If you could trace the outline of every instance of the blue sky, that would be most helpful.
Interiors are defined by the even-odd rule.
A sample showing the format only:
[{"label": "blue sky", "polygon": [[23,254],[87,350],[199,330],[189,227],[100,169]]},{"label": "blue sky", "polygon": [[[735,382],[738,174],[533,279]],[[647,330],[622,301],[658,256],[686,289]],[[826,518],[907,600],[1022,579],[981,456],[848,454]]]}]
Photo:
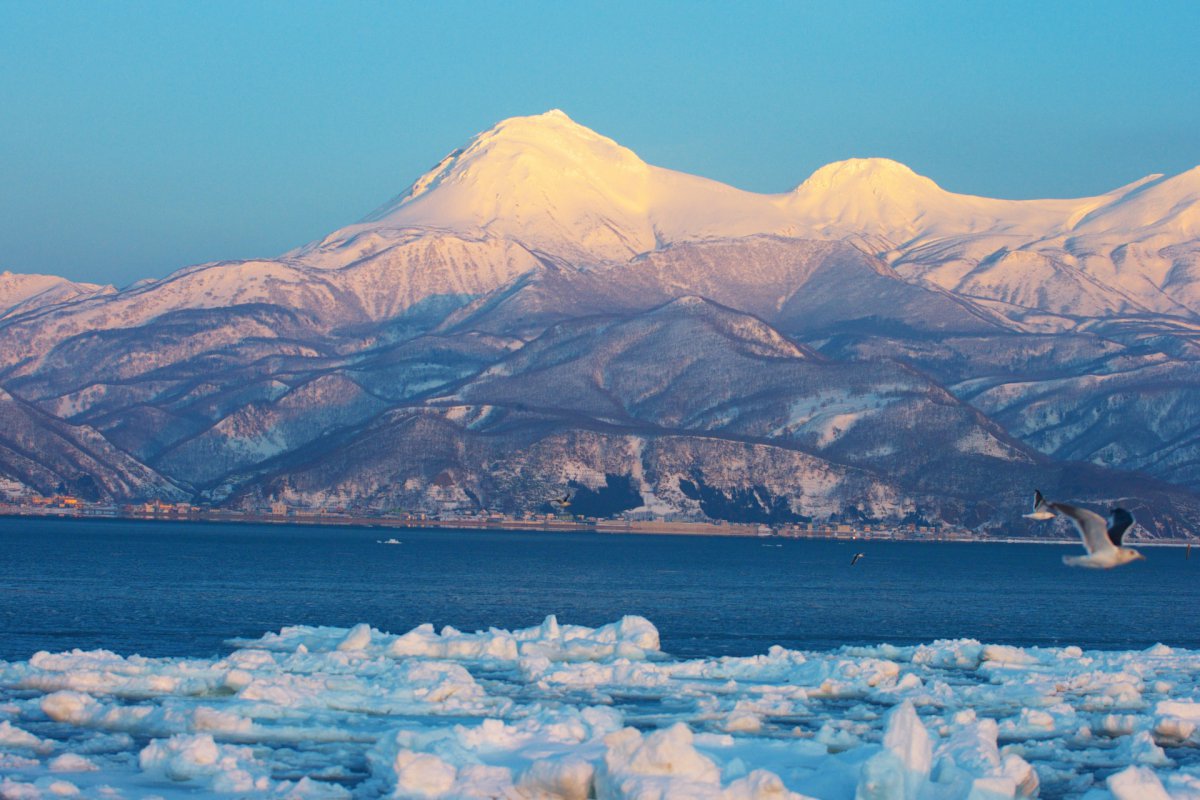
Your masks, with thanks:
[{"label": "blue sky", "polygon": [[647,161],[758,191],[787,191],[828,161],[857,156],[894,157],[953,191],[1013,198],[1093,195],[1153,172],[1176,173],[1200,164],[1200,70],[1196,66],[1200,3],[1023,2],[493,3],[300,2],[0,2],[0,268],[122,284],[202,261],[275,255],[352,222],[400,191],[451,149],[505,117],[561,108],[578,121],[630,147]]}]

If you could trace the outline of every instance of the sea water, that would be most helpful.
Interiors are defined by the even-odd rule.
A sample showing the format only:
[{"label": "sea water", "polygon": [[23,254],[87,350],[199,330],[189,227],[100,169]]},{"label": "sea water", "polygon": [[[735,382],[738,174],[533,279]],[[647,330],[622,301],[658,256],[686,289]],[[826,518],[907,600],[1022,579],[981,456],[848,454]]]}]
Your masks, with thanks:
[{"label": "sea water", "polygon": [[1200,627],[1194,622],[1197,564],[1178,548],[1149,549],[1148,560],[1107,572],[1070,569],[1060,561],[1074,546],[804,541],[778,539],[4,519],[0,520],[0,798],[210,796],[307,799],[532,797],[625,800],[650,796],[766,800],[893,798],[1103,800],[1200,797]]},{"label": "sea water", "polygon": [[579,625],[599,625],[633,613],[655,621],[666,652],[683,657],[756,654],[772,645],[822,650],[846,644],[905,644],[964,637],[1020,646],[1068,644],[1101,649],[1143,648],[1157,643],[1200,649],[1200,553],[1188,560],[1181,548],[1146,548],[1147,560],[1107,571],[1066,568],[1060,556],[1082,552],[1076,545],[927,543],[535,532],[29,519],[0,517],[0,659],[26,658],[38,649],[104,648],[127,654],[207,656],[224,651],[224,641],[296,624],[346,626],[364,622],[398,634],[426,622],[467,630],[528,627],[552,613]]}]

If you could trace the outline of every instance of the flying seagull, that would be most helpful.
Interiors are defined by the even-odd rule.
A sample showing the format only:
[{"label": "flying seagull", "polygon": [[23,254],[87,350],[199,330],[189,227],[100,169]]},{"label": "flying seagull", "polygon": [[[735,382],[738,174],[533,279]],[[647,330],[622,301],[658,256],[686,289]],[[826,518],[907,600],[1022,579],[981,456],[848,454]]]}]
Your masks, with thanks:
[{"label": "flying seagull", "polygon": [[1037,520],[1045,520],[1052,519],[1055,515],[1053,511],[1048,508],[1048,504],[1040,491],[1035,490],[1034,509],[1032,513],[1022,515],[1026,518]]},{"label": "flying seagull", "polygon": [[851,566],[854,566],[861,558],[865,557],[865,553],[855,553],[851,562]]},{"label": "flying seagull", "polygon": [[570,492],[566,492],[560,497],[556,497],[550,501],[551,503],[563,509],[569,507],[572,496]]},{"label": "flying seagull", "polygon": [[1132,514],[1123,508],[1112,508],[1107,520],[1095,512],[1066,504],[1046,501],[1040,492],[1035,492],[1034,512],[1023,516],[1033,519],[1042,520],[1052,518],[1056,512],[1070,518],[1081,536],[1087,556],[1064,556],[1063,561],[1066,565],[1102,569],[1107,569],[1146,558],[1136,550],[1121,546],[1124,534],[1134,521]]}]

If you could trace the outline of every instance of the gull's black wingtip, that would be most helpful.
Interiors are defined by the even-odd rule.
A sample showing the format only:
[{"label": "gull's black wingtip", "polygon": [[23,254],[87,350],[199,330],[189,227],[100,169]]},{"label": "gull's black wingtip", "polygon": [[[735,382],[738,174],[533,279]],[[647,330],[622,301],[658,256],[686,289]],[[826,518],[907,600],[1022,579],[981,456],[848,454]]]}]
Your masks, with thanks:
[{"label": "gull's black wingtip", "polygon": [[1050,510],[1049,505],[1040,491],[1035,489],[1034,507],[1032,513],[1022,515],[1026,518],[1036,520],[1045,520],[1053,518],[1054,512]]},{"label": "gull's black wingtip", "polygon": [[1123,538],[1128,528],[1130,528],[1134,522],[1134,517],[1130,512],[1123,508],[1119,507],[1114,507],[1110,512],[1108,523],[1108,535],[1113,544],[1118,547],[1122,546]]}]

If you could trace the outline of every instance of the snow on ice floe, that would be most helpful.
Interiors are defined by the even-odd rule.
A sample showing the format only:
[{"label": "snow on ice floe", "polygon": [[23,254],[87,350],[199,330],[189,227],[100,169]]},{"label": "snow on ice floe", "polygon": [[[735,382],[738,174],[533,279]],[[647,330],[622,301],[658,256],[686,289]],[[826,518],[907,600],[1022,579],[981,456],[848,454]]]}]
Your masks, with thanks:
[{"label": "snow on ice floe", "polygon": [[102,651],[39,652],[26,661],[0,662],[0,798],[195,796],[294,798],[529,798],[930,800],[1024,798],[1200,798],[1200,653],[1163,647],[1121,652],[987,645],[971,640],[805,652],[773,647],[761,655],[680,660],[662,652],[656,627],[632,615],[598,628],[561,624],[553,617],[529,629],[469,632],[423,625],[398,636],[361,624],[351,628],[295,626],[254,639],[231,640],[232,652],[220,659],[147,658]]}]

